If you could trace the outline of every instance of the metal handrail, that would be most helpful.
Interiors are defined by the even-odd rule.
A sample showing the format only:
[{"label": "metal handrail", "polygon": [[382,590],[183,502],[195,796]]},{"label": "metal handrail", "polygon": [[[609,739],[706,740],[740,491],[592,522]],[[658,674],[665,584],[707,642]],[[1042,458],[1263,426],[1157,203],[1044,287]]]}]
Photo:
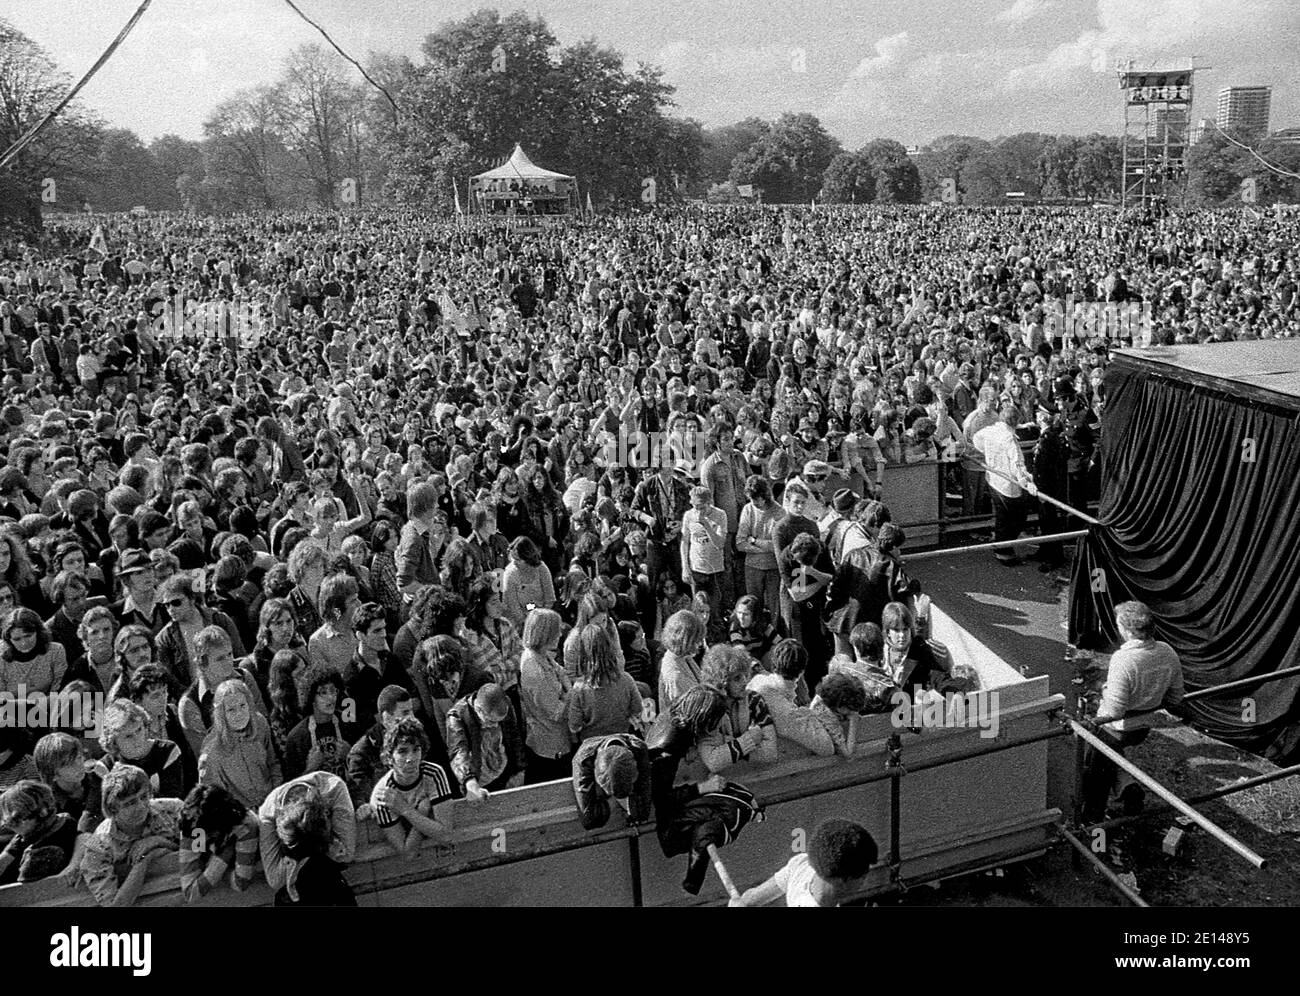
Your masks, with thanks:
[{"label": "metal handrail", "polygon": [[[1194,805],[1215,800],[1286,778],[1300,775],[1300,763],[1271,772],[1244,779],[1224,787],[1197,795],[1186,800],[1189,805]],[[1143,820],[1154,816],[1165,815],[1168,811],[1168,807],[1160,807],[1145,810],[1141,813],[1119,816],[1089,826],[1088,830],[1099,829],[1108,829]]]},{"label": "metal handrail", "polygon": [[1265,859],[1217,825],[1199,813],[1176,795],[1124,757],[1116,750],[1078,722],[1071,719],[1069,723],[1077,736],[1185,816],[1194,821],[1222,844],[1258,869],[1265,868]]},{"label": "metal handrail", "polygon": [[1182,702],[1192,701],[1236,688],[1265,683],[1285,677],[1300,675],[1300,666],[1294,666],[1265,674],[1238,679],[1216,686],[1195,691],[1184,695]]},{"label": "metal handrail", "polygon": [[1092,864],[1094,868],[1132,904],[1137,907],[1148,908],[1149,906],[1131,887],[1124,882],[1081,841],[1065,827],[1057,825],[1057,830],[1060,837],[1071,845],[1075,850]]}]

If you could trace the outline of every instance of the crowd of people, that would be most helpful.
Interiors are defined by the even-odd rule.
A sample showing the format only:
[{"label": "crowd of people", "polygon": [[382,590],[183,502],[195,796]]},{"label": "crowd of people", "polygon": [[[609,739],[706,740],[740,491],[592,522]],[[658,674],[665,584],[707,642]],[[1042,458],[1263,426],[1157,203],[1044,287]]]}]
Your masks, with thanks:
[{"label": "crowd of people", "polygon": [[[454,809],[508,788],[571,778],[582,825],[594,830],[620,805],[632,821],[654,821],[666,853],[690,853],[687,889],[700,888],[702,849],[762,812],[727,769],[793,749],[828,756],[853,754],[859,715],[887,710],[895,687],[966,691],[979,678],[927,637],[927,600],[907,569],[884,470],[893,463],[936,461],[971,515],[992,508],[997,539],[1015,539],[1034,510],[1043,533],[1060,531],[1059,510],[1038,494],[1084,509],[1094,486],[1108,350],[1120,342],[1089,321],[1063,323],[1054,302],[1142,303],[1147,341],[1194,343],[1297,335],[1297,222],[1265,219],[1248,232],[1237,215],[1061,210],[820,209],[814,212],[716,208],[597,218],[527,236],[411,214],[119,218],[88,221],[52,221],[35,242],[7,241],[0,259],[0,611],[0,699],[31,704],[51,696],[103,703],[53,732],[0,722],[0,883],[55,877],[108,906],[134,903],[151,873],[178,862],[186,899],[265,878],[282,904],[353,902],[343,871],[367,822],[396,854],[449,838]],[[839,823],[819,833],[813,855],[742,898],[832,896],[876,860],[870,836]],[[220,323],[174,322],[194,305]],[[1045,570],[1063,563],[1063,548],[1039,548]]]}]

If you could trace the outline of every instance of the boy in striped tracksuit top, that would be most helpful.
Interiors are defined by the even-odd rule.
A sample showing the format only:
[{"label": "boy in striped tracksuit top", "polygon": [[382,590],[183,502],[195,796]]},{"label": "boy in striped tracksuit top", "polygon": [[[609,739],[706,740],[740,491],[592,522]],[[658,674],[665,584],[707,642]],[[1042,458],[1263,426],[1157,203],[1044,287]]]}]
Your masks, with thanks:
[{"label": "boy in striped tracksuit top", "polygon": [[255,814],[245,808],[225,790],[217,786],[199,785],[186,798],[180,819],[181,839],[179,855],[181,890],[186,902],[196,902],[218,885],[234,864],[231,886],[241,893],[253,882],[259,850],[259,823]]}]

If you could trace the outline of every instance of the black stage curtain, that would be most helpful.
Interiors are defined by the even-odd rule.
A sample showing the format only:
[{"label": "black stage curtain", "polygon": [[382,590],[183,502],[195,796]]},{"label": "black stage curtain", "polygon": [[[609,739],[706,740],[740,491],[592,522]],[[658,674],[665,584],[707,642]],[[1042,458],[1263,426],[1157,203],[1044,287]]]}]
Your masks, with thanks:
[{"label": "black stage curtain", "polygon": [[[1188,692],[1300,664],[1300,416],[1295,412],[1215,390],[1149,374],[1121,357],[1107,371],[1102,445],[1101,522],[1081,542],[1073,574],[1069,632],[1075,646],[1096,649],[1117,646],[1113,606],[1129,598],[1149,604],[1158,621],[1158,635],[1181,655]],[[1190,703],[1192,722],[1211,736],[1277,760],[1293,755],[1300,738],[1296,702],[1300,678],[1291,677]],[[1255,700],[1252,720],[1247,698]]]}]

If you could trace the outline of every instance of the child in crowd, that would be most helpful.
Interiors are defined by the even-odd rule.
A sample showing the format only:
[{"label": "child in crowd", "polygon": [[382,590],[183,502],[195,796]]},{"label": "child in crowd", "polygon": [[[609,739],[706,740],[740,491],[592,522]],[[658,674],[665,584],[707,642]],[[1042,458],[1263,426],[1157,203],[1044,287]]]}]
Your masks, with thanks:
[{"label": "child in crowd", "polygon": [[658,588],[657,607],[657,625],[655,635],[655,640],[661,640],[664,625],[676,612],[691,609],[692,601],[690,594],[680,589],[679,580],[669,574],[665,573],[660,575]]}]

